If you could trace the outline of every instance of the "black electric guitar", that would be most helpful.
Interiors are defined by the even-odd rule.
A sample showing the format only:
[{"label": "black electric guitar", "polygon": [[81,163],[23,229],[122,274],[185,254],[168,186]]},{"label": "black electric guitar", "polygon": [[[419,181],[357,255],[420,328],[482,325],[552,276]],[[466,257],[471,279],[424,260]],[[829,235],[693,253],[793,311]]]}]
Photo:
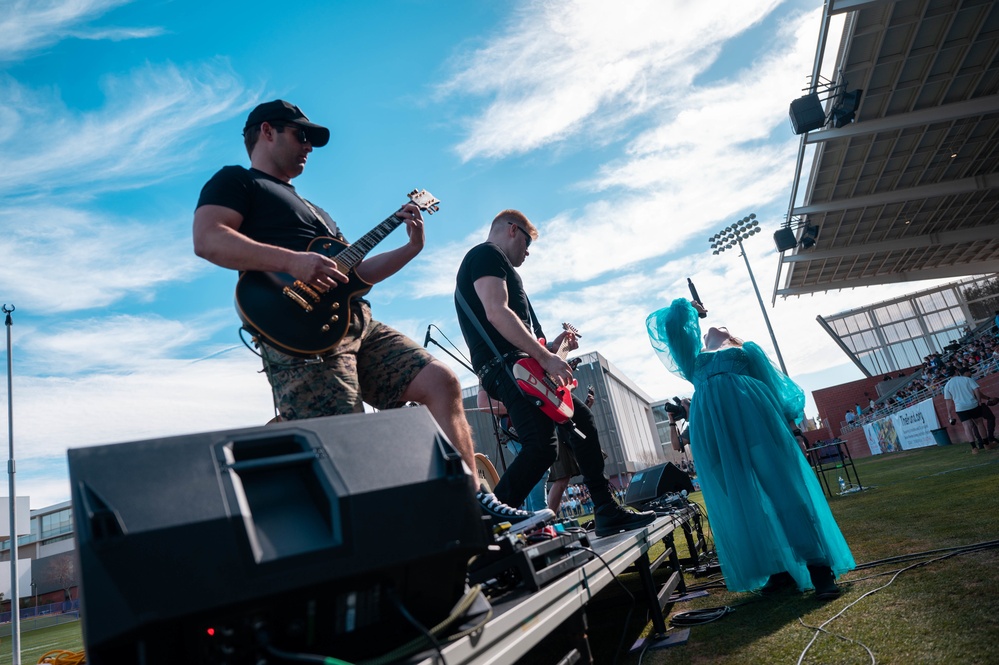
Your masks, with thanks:
[{"label": "black electric guitar", "polygon": [[[267,343],[288,354],[301,357],[312,357],[329,351],[336,347],[345,335],[350,321],[350,305],[352,300],[367,293],[373,287],[356,274],[355,269],[369,251],[404,222],[393,214],[350,246],[331,237],[317,237],[309,244],[308,251],[316,252],[335,260],[339,269],[350,279],[323,293],[288,274],[275,272],[247,271],[238,279],[235,295],[236,307],[241,320]],[[439,210],[439,201],[425,190],[413,190],[408,196],[410,201],[430,215]]]}]

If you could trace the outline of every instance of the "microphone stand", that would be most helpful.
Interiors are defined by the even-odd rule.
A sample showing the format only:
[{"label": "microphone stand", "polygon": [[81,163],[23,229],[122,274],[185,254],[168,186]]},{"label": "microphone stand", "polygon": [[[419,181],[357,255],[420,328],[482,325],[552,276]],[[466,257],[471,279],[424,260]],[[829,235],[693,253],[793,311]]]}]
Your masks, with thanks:
[{"label": "microphone stand", "polygon": [[[505,460],[498,423],[499,419],[493,410],[492,402],[490,399],[490,414],[494,433],[497,443],[497,448],[496,448],[503,472],[505,472],[507,467]],[[433,343],[469,371],[474,374],[476,373],[469,363],[456,355],[433,338],[430,333],[430,325],[428,328],[424,348],[428,343]]]},{"label": "microphone stand", "polygon": [[432,342],[460,364],[474,374],[474,369],[465,361],[457,356],[438,342],[437,340],[430,336],[428,331],[427,341],[428,343]]}]

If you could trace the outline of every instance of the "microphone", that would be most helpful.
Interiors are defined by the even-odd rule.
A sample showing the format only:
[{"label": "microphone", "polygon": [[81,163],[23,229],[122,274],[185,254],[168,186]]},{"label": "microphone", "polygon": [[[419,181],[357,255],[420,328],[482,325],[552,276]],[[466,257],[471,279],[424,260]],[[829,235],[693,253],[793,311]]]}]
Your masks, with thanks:
[{"label": "microphone", "polygon": [[431,340],[431,328],[432,324],[428,325],[428,326],[425,338],[423,345],[424,348],[427,348]]},{"label": "microphone", "polygon": [[[703,303],[700,299],[695,286],[690,278],[688,276],[687,280],[689,289],[693,300],[699,304],[703,307]],[[705,310],[705,312],[699,312],[699,318],[706,318],[707,315]]]}]

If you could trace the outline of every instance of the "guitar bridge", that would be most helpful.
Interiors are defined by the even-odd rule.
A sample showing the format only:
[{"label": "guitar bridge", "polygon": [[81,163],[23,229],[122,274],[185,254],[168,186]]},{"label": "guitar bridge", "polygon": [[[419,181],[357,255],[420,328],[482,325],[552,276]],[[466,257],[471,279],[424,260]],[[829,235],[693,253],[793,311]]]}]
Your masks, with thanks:
[{"label": "guitar bridge", "polygon": [[307,312],[313,312],[313,306],[307,299],[308,297],[313,303],[317,303],[321,300],[319,294],[302,281],[296,280],[292,286],[285,286],[282,290],[283,295],[287,297]]}]

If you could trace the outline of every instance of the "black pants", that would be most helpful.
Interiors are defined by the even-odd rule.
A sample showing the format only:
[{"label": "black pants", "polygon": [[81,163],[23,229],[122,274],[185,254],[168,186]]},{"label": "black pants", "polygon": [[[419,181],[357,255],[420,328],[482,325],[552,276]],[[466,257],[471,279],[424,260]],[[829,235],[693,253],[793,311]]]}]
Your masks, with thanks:
[{"label": "black pants", "polygon": [[[985,420],[986,427],[986,431],[978,433],[986,442],[994,438],[996,426],[996,419],[990,408],[983,403],[970,410],[962,411],[957,412],[957,416],[962,423],[968,420],[972,420],[978,418]],[[979,425],[975,422],[975,430],[977,431]],[[976,442],[972,440],[971,444],[974,448]]]},{"label": "black pants", "polygon": [[[509,466],[494,489],[497,499],[511,506],[519,507],[557,457],[556,423],[523,394],[503,367],[497,367],[484,377],[483,386],[490,397],[504,403],[523,449]],[[608,481],[604,474],[604,462],[592,413],[583,402],[573,395],[574,413],[573,422],[560,427],[577,428],[586,438],[573,434],[564,438],[569,444],[596,507],[612,502]]]}]

